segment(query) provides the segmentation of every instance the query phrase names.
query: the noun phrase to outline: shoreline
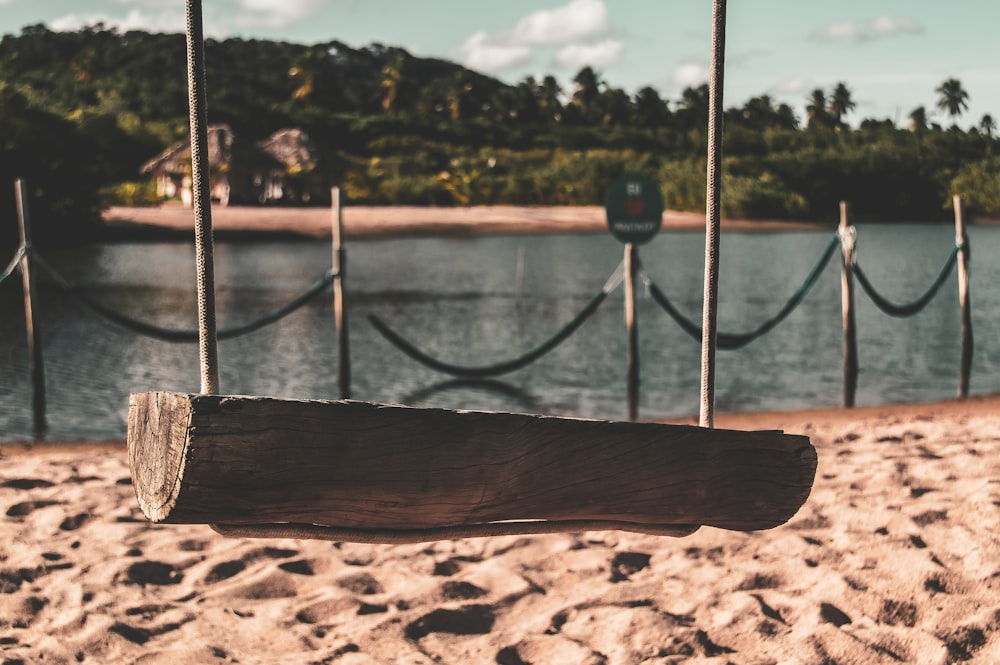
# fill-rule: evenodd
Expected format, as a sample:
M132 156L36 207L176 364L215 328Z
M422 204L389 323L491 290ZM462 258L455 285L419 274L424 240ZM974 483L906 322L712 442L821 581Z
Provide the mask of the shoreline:
M447 208L406 206L377 207L349 206L342 211L345 236L359 238L418 236L583 233L608 233L604 208L599 206L480 206ZM332 214L328 207L294 207L212 206L213 230L218 237L251 238L284 237L323 238L331 236ZM111 207L103 213L105 239L111 240L174 237L187 239L193 226L193 210L177 204L166 204L154 207ZM720 224L723 230L735 232L767 232L825 230L834 228L827 224L790 221L723 219ZM665 211L660 232L691 232L704 230L706 218L700 213Z

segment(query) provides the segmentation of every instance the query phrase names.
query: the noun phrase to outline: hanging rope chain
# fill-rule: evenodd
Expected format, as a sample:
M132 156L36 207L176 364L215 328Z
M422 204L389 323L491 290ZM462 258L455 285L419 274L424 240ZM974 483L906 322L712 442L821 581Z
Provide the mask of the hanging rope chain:
M215 311L214 261L210 196L210 167L207 148L207 114L204 42L201 0L187 0L187 20L186 39L192 174L193 203L195 222L195 237L200 369L201 373L201 393L206 394L219 394L219 368Z
M706 215L705 281L702 331L701 392L699 423L702 427L714 427L718 292L719 284L720 218L722 167L723 102L725 45L726 0L715 0L713 8L712 49L709 106L707 172Z
M104 305L85 293L82 288L65 277L53 268L49 262L36 252L32 252L37 264L53 281L57 286L78 299L81 304L108 320L136 333L163 341L175 343L185 343L198 342L200 338L200 330L182 330L166 328L145 322L123 314ZM327 288L336 277L331 268L303 292L284 305L250 322L218 330L216 336L218 340L230 339L254 332L287 316L299 309Z
M501 375L523 368L555 348L573 334L598 308L604 301L620 284L624 277L624 264L621 262L609 278L600 292L571 320L555 333L536 347L510 360L484 366L473 367L447 363L429 356L393 330L376 316L369 314L368 319L376 329L381 334L391 343L412 359L436 371L464 378L483 378Z
M780 310L773 316L748 333L733 333L717 332L716 339L717 348L725 350L735 350L743 347L770 331L794 311L817 281L839 246L839 238L834 234L814 266L806 277L803 283ZM702 338L702 329L678 310L646 272L642 271L641 276L652 298L668 315L672 317L685 332L697 340Z

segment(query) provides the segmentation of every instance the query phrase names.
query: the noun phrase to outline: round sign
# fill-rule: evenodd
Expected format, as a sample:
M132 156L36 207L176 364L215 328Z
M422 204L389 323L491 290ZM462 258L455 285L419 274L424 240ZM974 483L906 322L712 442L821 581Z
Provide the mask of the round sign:
M664 203L659 185L646 175L634 172L628 172L615 181L607 191L605 202L608 227L613 236L623 243L641 244L649 241L657 234L661 226Z

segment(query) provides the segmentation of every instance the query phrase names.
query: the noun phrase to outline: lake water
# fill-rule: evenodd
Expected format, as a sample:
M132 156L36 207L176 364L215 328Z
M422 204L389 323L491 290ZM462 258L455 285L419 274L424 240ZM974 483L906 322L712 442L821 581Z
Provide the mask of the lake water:
M481 365L509 359L540 343L571 318L599 291L621 260L622 246L607 235L352 240L347 248L352 397L366 401L619 419L627 414L625 383L626 340L620 287L569 340L532 365L486 384L459 383L415 363L382 338L366 319L373 313L431 355L456 364ZM158 389L193 392L199 389L197 347L143 338L93 315L49 283L40 286L50 440L124 436L129 392ZM717 407L718 412L838 406L843 398L839 260L836 255L800 307L773 331L740 350L718 352ZM899 320L882 314L859 289L856 295L860 371L857 398L858 405L936 400L957 394L961 324L954 272L936 299L918 316ZM194 249L182 243L110 245L44 253L50 262L99 301L133 317L171 328L195 328ZM220 343L221 387L224 393L331 399L339 395L330 290L291 316L256 333ZM746 332L774 314L798 288L828 242L833 232L723 234L719 329L724 332ZM328 242L218 243L215 245L219 326L244 323L287 302L324 273L331 261ZM638 315L642 380L640 418L673 417L698 413L700 342L688 337L638 285ZM859 227L859 262L878 289L896 303L912 301L930 285L953 248L954 230L946 225L868 225ZM972 393L1000 391L1000 227L972 226L972 296L975 342ZM24 440L32 435L31 392L19 282L16 276L0 286L0 441ZM642 263L657 284L688 317L700 323L704 242L702 233L666 233L641 248Z

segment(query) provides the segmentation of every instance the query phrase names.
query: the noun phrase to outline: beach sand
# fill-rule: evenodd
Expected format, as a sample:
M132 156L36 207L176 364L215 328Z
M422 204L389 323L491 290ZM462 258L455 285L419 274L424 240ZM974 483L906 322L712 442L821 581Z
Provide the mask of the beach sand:
M785 413L718 414L717 426L736 429L777 429L810 436L820 458L813 494L787 525L751 534L706 528L679 539L612 532L472 539L397 546L286 540L228 540L202 525L151 525L144 520L133 495L123 442L0 446L0 649L3 665L50 663L260 663L368 665L398 663L600 664L665 663L854 665L872 663L1000 663L1000 395L931 404ZM404 209L350 208L344 212L347 234L605 231L601 209ZM329 210L228 209L213 215L217 231L329 235ZM158 209L111 209L108 223L126 236L165 229L187 234L192 211L170 206ZM702 216L681 215L664 225L698 230Z
M352 237L419 235L460 235L548 233L608 233L605 210L599 206L481 206L448 208L403 206L383 207L346 206L342 213L345 236ZM326 208L264 207L235 206L212 208L213 228L217 234L284 234L311 237L327 237L331 236L332 212ZM193 227L193 211L178 204L168 204L155 207L112 207L105 212L103 218L111 236L129 237L168 232L191 235ZM783 221L725 219L721 221L722 229L736 231L770 231L827 228L816 224ZM696 231L705 229L705 215L700 213L668 211L663 213L662 231Z
M474 539L396 546L285 540L229 540L200 525L149 525L134 500L123 444L0 446L0 646L4 663L286 663L290 664L457 663L692 663L735 664L1000 663L1000 395L931 404L785 413L718 415L719 428L778 429L810 436L820 455L812 496L788 525L749 534L706 528L681 539L608 532Z

